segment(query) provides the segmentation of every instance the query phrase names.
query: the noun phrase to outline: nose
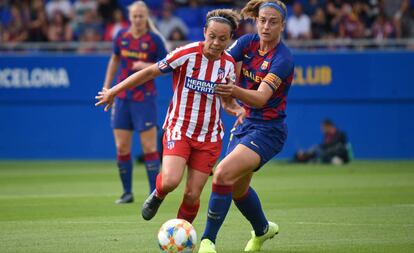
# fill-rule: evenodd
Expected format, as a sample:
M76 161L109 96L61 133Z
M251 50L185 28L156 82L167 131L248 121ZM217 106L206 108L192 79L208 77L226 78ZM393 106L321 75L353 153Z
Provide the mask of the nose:
M220 44L220 42L218 38L217 38L215 39L214 39L213 43L216 45Z

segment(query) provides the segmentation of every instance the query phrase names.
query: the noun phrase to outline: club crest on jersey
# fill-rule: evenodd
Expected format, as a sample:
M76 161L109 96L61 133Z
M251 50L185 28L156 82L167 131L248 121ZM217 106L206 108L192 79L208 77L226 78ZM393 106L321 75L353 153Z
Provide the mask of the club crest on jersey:
M147 42L142 42L141 45L141 49L145 50L148 49L149 46Z
M213 82L202 80L197 79L193 78L187 76L185 80L185 87L191 90L192 90L203 93L209 94L213 94L214 92L215 87L217 84Z
M264 61L261 66L261 70L266 70L268 68L269 62L268 61Z
M225 70L223 68L219 68L218 70L217 79L220 80L224 78L225 74Z
M127 46L129 43L129 41L127 40L122 40L121 43L122 46Z
M175 147L175 141L171 140L172 141L168 141L167 143L167 147L170 151L171 150Z

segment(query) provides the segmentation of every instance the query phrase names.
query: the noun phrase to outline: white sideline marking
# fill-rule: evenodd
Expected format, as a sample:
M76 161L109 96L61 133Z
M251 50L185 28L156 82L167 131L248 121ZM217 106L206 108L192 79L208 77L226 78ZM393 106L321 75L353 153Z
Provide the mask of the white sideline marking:
M306 225L317 225L336 226L398 226L409 227L414 226L414 224L393 224L375 223L345 223L317 222L293 222L289 223L289 222L285 224L289 224Z

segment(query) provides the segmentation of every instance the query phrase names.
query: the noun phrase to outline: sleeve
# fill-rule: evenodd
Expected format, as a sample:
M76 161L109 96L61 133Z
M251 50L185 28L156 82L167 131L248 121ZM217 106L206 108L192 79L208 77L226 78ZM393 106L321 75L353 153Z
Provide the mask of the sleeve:
M167 73L171 72L175 69L182 65L189 56L182 47L176 49L168 54L165 58L161 60L157 63L159 70L163 73Z
M159 35L154 34L153 39L156 46L156 61L159 61L164 58L167 54L166 46L165 45L163 41Z
M249 34L241 37L232 44L227 50L228 53L233 57L236 62L242 61L243 59L243 52L245 47L250 43L251 39L251 34Z
M120 48L122 36L122 32L123 32L122 30L118 32L113 41L113 52L114 54L119 56L120 54Z
M272 61L269 72L265 77L263 81L267 83L272 89L275 92L281 84L283 80L289 77L293 72L294 67L293 60L290 58L279 57Z

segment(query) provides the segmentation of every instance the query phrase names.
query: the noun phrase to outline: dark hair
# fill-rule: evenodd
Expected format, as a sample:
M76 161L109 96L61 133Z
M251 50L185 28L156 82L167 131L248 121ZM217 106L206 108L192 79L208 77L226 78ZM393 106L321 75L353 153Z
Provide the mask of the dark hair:
M240 15L235 11L231 9L217 9L211 11L207 13L206 20L205 28L207 28L210 22L210 21L214 21L228 24L231 28L233 33L237 28L239 23L240 17Z
M323 125L328 126L335 126L332 120L328 118L327 118L323 120L322 123Z

